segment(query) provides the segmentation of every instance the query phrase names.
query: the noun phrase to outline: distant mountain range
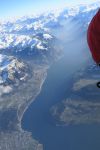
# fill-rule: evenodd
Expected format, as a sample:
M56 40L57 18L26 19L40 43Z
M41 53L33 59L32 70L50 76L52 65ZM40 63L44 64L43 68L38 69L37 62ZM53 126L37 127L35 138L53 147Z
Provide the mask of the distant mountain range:
M10 49L17 48L17 52L22 50L28 47L29 48L32 50L35 48L35 49L43 51L47 51L50 45L48 44L50 40L54 41L54 37L51 30L54 29L63 27L64 24L66 20L68 20L70 17L71 21L79 22L77 23L81 25L82 25L86 28L94 14L95 14L98 8L99 4L99 2L95 2L95 3L88 5L80 5L73 7L68 7L61 10L56 11L52 11L52 12L39 15L35 16L29 16L16 19L17 20L1 22L0 25L0 49Z
M1 22L0 25L0 77L0 84L8 84L14 81L14 83L18 82L22 80L26 79L28 70L26 65L18 60L19 57L24 58L40 59L41 60L42 58L42 62L46 62L49 60L54 60L61 55L60 49L60 42L57 38L53 33L54 30L63 28L65 26L67 29L66 23L68 19L72 22L76 22L82 28L83 32L83 34L86 30L90 21L93 16L97 11L98 10L99 2L95 2L95 3L88 5L80 5L73 7L69 7L62 9L58 11L52 11L52 12L39 15L35 16L29 16L16 19L17 20Z

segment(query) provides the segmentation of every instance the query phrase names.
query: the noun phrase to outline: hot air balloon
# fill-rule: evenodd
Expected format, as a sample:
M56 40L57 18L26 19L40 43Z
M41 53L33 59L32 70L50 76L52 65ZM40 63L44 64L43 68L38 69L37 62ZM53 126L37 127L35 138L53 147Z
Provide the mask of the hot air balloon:
M100 63L100 8L99 10L93 18L89 25L88 29L87 38L88 43L90 50L92 54L92 56L95 62L98 64Z
M93 58L97 65L100 65L100 8L98 11L91 21L88 28L87 37L88 44ZM98 86L100 89L100 82L98 82L97 84L97 88Z

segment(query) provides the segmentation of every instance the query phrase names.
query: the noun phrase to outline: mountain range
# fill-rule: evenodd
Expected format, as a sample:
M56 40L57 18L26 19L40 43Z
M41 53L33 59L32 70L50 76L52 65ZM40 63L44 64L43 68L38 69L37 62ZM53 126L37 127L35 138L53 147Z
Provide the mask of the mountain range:
M94 2L96 3L85 5L80 5L72 7L64 8L60 10L49 12L51 13L45 13L40 15L34 16L25 16L12 21L13 20L8 21L0 22L0 50L5 49L12 49L17 48L17 52L27 48L28 46L31 50L31 52L34 48L41 51L47 51L49 46L48 45L49 41L53 41L55 37L54 36L52 32L52 30L56 30L58 28L62 28L67 20L69 19L72 21L77 22L80 26L84 26L85 31L91 19L98 9L99 5L99 2Z

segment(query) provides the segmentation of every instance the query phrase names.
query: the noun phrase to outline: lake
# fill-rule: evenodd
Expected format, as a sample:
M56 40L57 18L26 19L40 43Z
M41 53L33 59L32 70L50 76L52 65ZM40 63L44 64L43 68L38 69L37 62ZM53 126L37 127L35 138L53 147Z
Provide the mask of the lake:
M70 83L71 79L78 70L83 67L87 65L88 59L90 59L89 56L87 45L85 39L85 37L81 38L80 38L74 34L77 38L74 37L75 40L70 40L69 44L65 44L64 49L64 57L62 57L59 61L54 63L50 68L48 71L48 74L41 91L40 93L35 100L29 107L25 113L22 120L22 127L23 129L31 132L34 138L44 145L44 150L100 150L100 126L98 125L86 125L68 126L64 127L56 126L55 122L52 117L50 113L50 109L52 106L66 98L70 93L69 94Z

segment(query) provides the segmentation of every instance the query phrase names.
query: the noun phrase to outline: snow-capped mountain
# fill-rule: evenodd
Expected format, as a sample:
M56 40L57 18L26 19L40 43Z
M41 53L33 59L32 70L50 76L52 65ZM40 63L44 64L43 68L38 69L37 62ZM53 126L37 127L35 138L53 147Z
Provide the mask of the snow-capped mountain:
M87 5L80 5L73 7L67 7L62 10L56 11L58 12L52 11L52 12L39 15L35 16L29 16L21 18L15 19L17 20L11 21L1 22L0 25L0 50L9 50L9 52L13 53L22 54L23 51L28 55L36 54L36 52L41 53L46 53L52 49L53 49L54 45L54 41L56 40L56 37L52 35L52 30L56 30L58 28L62 28L67 20L70 19L70 21L78 22L76 23L84 27L83 30L86 30L89 23L94 14L97 12L99 6L99 2L95 2L95 3Z
M51 49L52 49L52 47L50 43L53 42L56 38L46 31L39 19L38 21L33 18L31 22L29 18L26 20L22 19L22 20L19 19L12 23L13 22L1 23L0 26L0 48L1 52L3 50L7 51L8 49L10 54L10 51L12 54L17 53L22 54L22 52L26 53L26 55L31 55L35 53L40 51L44 53L43 51L47 51Z
M12 56L1 55L0 53L0 87L3 87L1 88L8 86L6 87L10 86L10 89L11 87L10 85L13 83L14 85L18 86L18 83L22 81L25 81L27 79L28 75L28 69L27 65L20 61L16 58Z
M48 39L48 41L51 40L53 37L51 35L47 34L42 34L40 38L39 35L32 35L34 36L26 35L12 34L4 33L6 34L1 34L0 37L1 38L0 43L1 41L0 45L0 49L12 48L17 47L17 50L18 48L20 52L23 48L30 47L32 50L32 48L37 47L37 49L46 50L48 49L44 46L43 45L45 42L46 44Z

